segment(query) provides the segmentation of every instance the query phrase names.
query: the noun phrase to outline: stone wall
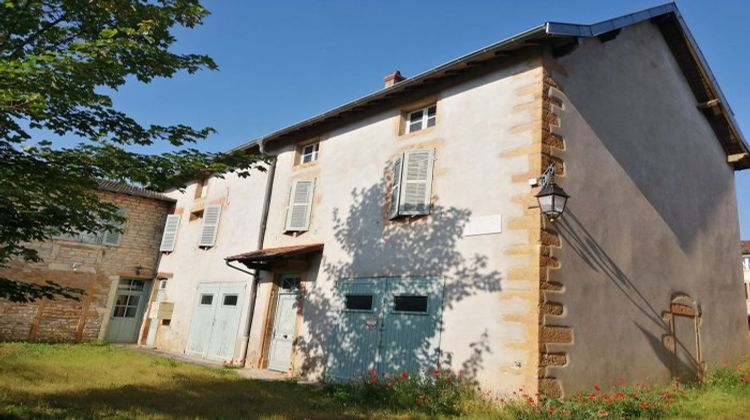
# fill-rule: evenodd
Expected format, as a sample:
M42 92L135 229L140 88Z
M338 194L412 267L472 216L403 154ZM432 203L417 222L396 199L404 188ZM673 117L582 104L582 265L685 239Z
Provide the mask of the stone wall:
M50 281L65 287L81 289L85 292L78 301L61 297L53 299L43 299L30 303L14 303L0 299L0 340L65 341L89 341L103 338L115 289L120 278L137 278L152 279L158 262L158 248L165 218L171 204L165 201L103 191L99 195L105 200L112 202L125 211L128 219L119 246L110 246L55 240L34 245L43 260L39 263L30 263L19 260L13 261L6 267L0 269L0 276L10 279L40 284Z

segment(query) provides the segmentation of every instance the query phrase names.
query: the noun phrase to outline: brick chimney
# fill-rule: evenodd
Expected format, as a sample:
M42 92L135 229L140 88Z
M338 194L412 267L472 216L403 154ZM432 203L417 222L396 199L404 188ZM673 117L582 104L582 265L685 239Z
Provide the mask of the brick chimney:
M387 88L393 85L406 79L405 77L401 75L400 71L396 71L389 74L384 77L384 87Z

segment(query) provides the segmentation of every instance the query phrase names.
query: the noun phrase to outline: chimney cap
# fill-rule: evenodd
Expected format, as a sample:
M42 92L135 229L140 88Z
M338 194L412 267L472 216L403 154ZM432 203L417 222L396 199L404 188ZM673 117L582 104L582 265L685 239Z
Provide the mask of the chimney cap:
M406 79L400 72L400 71L397 70L393 72L388 74L384 77L384 83L386 88L391 86Z

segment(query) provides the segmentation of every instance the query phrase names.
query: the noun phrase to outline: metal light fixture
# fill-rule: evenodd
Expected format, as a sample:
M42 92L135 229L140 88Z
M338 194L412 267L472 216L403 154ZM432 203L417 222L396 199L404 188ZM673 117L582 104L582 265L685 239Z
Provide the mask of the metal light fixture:
M554 164L551 164L545 171L539 180L542 187L536 197L542 213L545 214L550 221L554 221L564 213L567 201L570 196L560 187L555 184L554 179Z

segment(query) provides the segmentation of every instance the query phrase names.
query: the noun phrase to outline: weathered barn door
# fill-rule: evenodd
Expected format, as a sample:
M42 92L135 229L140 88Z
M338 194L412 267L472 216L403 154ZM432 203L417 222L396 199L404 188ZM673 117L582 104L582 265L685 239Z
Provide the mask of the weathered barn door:
M381 372L418 372L436 368L437 362L442 302L442 280L430 278L402 279L398 278L389 280L389 287L384 306L385 310L380 347L381 353L379 363Z
M334 322L335 326L332 343L329 347L329 357L327 377L334 380L344 380L354 378L371 370L381 373L423 372L436 366L438 359L443 286L442 280L434 278L374 278L344 280L337 283L337 291L343 307Z
M121 279L118 284L114 303L111 315L108 324L105 340L109 342L132 343L137 341L139 331L150 289L150 281L141 279Z
M245 283L202 283L198 285L198 291L185 353L215 360L227 361L233 358L236 340L240 319Z
M343 308L336 318L332 320L335 339L335 344L329 347L329 365L327 375L333 379L346 379L353 378L371 369L377 369L378 348L381 334L381 314L383 310L383 301L387 284L387 280L383 278L377 279L355 279L339 282L337 286L338 292L343 301Z

